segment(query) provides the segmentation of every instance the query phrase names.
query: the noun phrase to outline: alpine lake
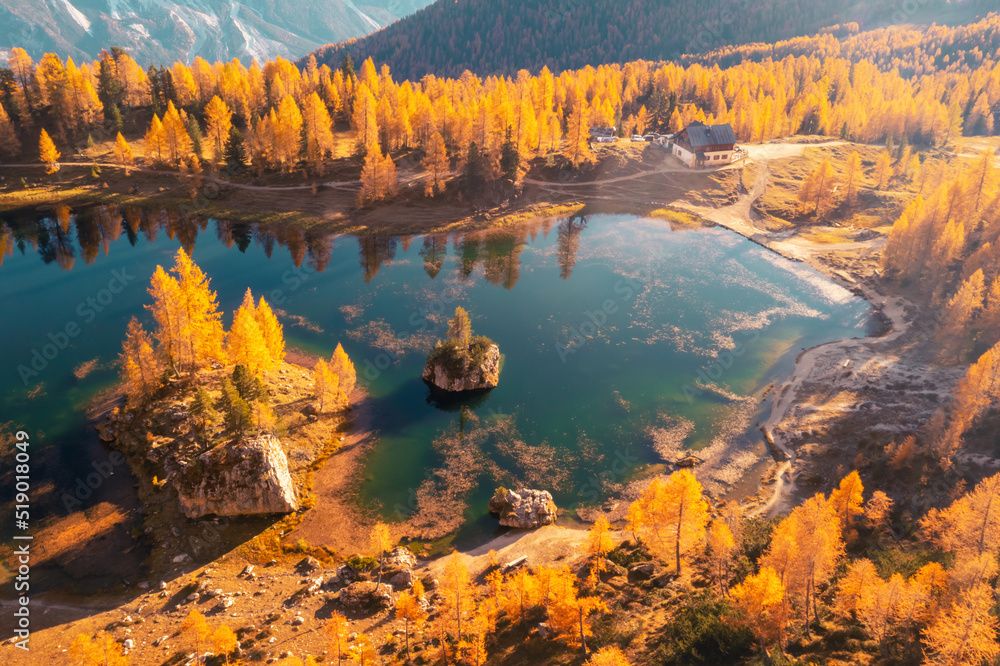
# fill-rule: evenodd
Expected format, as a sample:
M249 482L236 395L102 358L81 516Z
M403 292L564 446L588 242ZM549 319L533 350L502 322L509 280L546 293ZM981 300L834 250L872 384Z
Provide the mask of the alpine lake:
M700 224L608 215L542 219L496 230L408 237L328 235L287 227L232 223L169 210L92 206L7 214L0 228L0 335L5 351L0 369L0 421L31 433L32 493L47 494L49 510L81 510L95 500L79 484L110 458L86 417L87 404L118 381L116 362L129 318L136 316L150 329L147 287L156 265L171 266L178 247L184 247L210 278L228 326L247 288L269 300L283 322L287 346L327 358L340 341L354 362L379 438L365 459L358 501L392 521L404 521L419 508L422 485L459 473L466 482L454 494L463 518L452 543L468 546L483 543L499 529L485 507L496 486L549 489L569 525L580 508L601 506L635 479L670 468L687 450L706 459L699 474L710 493L738 497L753 493L770 458L756 425L769 405L761 400L767 387L789 375L799 350L835 340L872 334L879 325L870 305L805 265L787 260L728 230ZM500 385L489 393L449 398L434 394L420 377L428 351L447 331L447 320L459 304L470 313L474 331L496 340L503 355ZM13 484L5 485L4 503L13 501ZM8 534L14 516L0 516ZM461 470L452 461L462 452Z

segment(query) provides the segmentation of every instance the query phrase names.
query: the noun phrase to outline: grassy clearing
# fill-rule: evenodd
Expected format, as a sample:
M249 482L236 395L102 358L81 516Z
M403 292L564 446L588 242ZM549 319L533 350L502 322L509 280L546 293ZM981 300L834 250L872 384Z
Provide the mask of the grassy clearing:
M18 190L0 193L0 212L9 212L24 208L50 204L61 204L81 200L92 194L89 190L82 188L76 188L62 189L57 186L39 187L23 190Z
M816 244L837 244L853 242L851 237L855 232L846 228L826 227L820 227L802 234L802 238Z
M656 209L646 214L647 217L664 220L672 224L688 226L700 226L704 223L700 218L688 212L670 209L662 209Z

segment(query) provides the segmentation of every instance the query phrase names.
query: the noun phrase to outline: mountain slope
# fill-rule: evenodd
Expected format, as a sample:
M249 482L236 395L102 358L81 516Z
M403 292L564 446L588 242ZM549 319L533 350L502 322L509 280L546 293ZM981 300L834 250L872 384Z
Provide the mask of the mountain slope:
M125 48L143 65L190 61L198 55L210 61L235 58L264 60L279 55L288 58L297 58L323 44L363 36L427 5L429 0L171 0L0 0L0 50L6 51L13 46L22 46L36 59L47 51L79 60L95 58L102 48L113 45Z
M347 48L356 62L370 56L380 63L388 63L397 77L417 79L428 73L455 77L467 68L478 74L500 73L511 74L522 68L537 70L544 65L555 71L639 59L670 59L686 53L703 52L722 45L773 41L812 33L837 23L858 22L862 27L930 20L967 19L978 11L986 12L996 0L924 0L907 4L895 0L439 0L432 5L368 37L344 44L329 45L315 53L320 61L337 65Z

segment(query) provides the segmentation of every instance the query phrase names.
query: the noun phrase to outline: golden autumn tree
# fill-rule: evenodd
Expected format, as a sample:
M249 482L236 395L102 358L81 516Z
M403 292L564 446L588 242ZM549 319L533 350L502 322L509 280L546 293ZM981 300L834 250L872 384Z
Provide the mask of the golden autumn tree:
M162 154L165 147L165 135L162 123L158 116L155 113L152 118L150 126L145 136L145 151L148 157L152 157L155 151L155 160L162 163Z
M974 164L968 179L970 194L972 201L971 209L976 213L980 212L986 202L990 201L996 194L998 182L997 173L995 166L995 154L990 150L983 150Z
M486 663L487 655L486 640L495 629L495 621L491 614L487 605L480 605L467 624L466 639L458 644L458 653L465 663L475 666L481 666Z
M597 651L592 657L589 663L593 666L630 666L630 662L620 648L616 646L606 646Z
M610 525L606 517L602 515L598 517L590 529L588 535L588 549L590 554L594 559L594 563L592 567L592 572L595 577L605 570L606 566L605 559L608 553L615 548L615 544L610 533Z
M866 526L874 532L878 534L891 529L890 516L894 502L887 494L882 491L875 491L869 499L864 508L864 517Z
M204 109L207 136L212 140L214 148L214 157L217 162L223 156L224 146L233 126L232 119L232 112L225 102L216 95L209 102Z
M448 170L449 164L445 143L440 132L435 132L430 138L422 165L427 174L425 181L424 194L429 197L444 192L444 177Z
M370 547L375 557L379 563L379 578L381 581L381 574L384 554L392 547L392 542L389 530L387 525L381 522L377 522L373 527L369 539Z
M856 201L857 191L862 180L863 176L860 157L857 151L853 151L848 158L844 178L844 183L846 192L845 197L848 204L851 205Z
M339 378L331 369L328 363L323 359L319 359L315 365L313 377L314 381L314 392L319 403L318 410L322 413L327 404L328 398L336 396L339 391Z
M475 604L473 598L474 589L468 569L457 551L451 554L446 561L443 575L440 582L440 592L443 598L441 614L448 624L454 623L456 641L462 642L463 634L463 622L475 611Z
M215 292L211 290L209 280L182 248L177 252L175 265L171 270L177 277L171 276L158 265L154 273L149 290L154 302L146 306L152 313L157 324L153 335L158 344L158 351L166 364L171 366L175 372L187 371L192 374L212 361L225 362L223 346L224 335Z
M720 595L727 596L734 549L736 545L734 535L725 521L718 519L711 522L707 533L706 542L706 555L711 568L711 574L718 584Z
M134 158L133 151L120 132L117 135L114 152L117 162L123 167L126 177L129 173L129 168L134 162Z
M870 637L877 641L883 654L887 653L888 642L903 618L903 611L910 591L901 574L895 572L888 581L877 577L860 589L856 610L856 617L866 629Z
M180 305L181 296L179 282L160 266L157 266L152 277L148 293L153 297L153 303L144 307L150 310L157 325L153 335L158 344L157 350L166 364L171 366L175 373L188 366L189 360L183 334L184 313Z
M350 646L350 653L360 666L374 666L377 654L370 636L365 633L358 633L354 644Z
M136 318L132 317L128 324L126 338L123 344L123 350L119 358L122 377L125 382L125 393L128 404L134 406L141 405L152 396L161 384L162 369L153 346L153 340Z
M225 655L226 664L230 663L229 658L229 654L235 650L239 643L238 639L234 631L228 626L223 624L217 627L211 634L211 642L215 652Z
M29 112L33 111L37 103L38 83L35 74L34 64L30 55L22 47L12 47L7 60L7 66L11 71L17 81L19 94L24 102L24 106Z
M59 169L58 161L61 155L49 135L44 128L40 131L39 146L39 160L46 165L46 173L51 174L56 173Z
M332 356L329 366L331 370L337 377L337 387L334 392L338 409L348 408L357 380L355 367L340 342L337 346Z
M861 558L850 563L845 574L839 580L837 586L837 592L833 609L840 618L851 618L857 611L864 591L875 583L881 580L873 563L868 558Z
M986 286L983 270L979 269L967 279L945 305L942 311L936 339L941 346L940 357L942 361L949 362L959 359L969 342L971 323L983 307Z
M273 140L272 151L274 161L279 166L289 171L297 164L301 153L301 143L303 120L301 112L294 99L287 94L282 100L277 112L273 108L270 116Z
M547 609L547 624L557 637L571 647L580 647L586 659L587 653L587 638L593 635L590 616L599 612L608 612L608 607L600 598L580 596L577 587L576 577L567 569L563 569L557 575L553 576L548 596Z
M393 197L397 192L398 186L396 168L390 154L383 155L377 140L369 146L365 158L361 176L361 187L358 197L358 205L364 205Z
M411 624L414 629L419 630L427 620L427 614L420 603L423 592L423 584L418 580L414 582L411 590L400 593L395 605L395 615L397 619L401 618L404 622L404 631L407 659L410 659L410 644Z
M194 641L197 655L202 653L202 644L206 642L212 634L212 630L203 614L196 610L192 609L185 618L182 625L182 633L187 636L191 637Z
M333 123L326 106L315 91L304 102L302 112L305 141L305 153L306 161L315 173L323 174L323 161L327 155L332 153L334 149L334 137L332 129Z
M273 364L266 340L256 316L257 312L251 291L248 289L241 305L235 313L232 325L226 339L226 353L231 363L245 366L253 375L258 375L272 368Z
M283 335L283 328L267 301L261 296L255 310L254 315L265 341L268 352L269 360L266 370L271 371L285 360L285 341Z
M973 557L985 554L993 556L1000 550L1000 474L996 474L983 480L970 492L956 500L944 510L931 509L921 521L921 527L924 534L932 543L946 552L955 553L960 559Z
M1000 646L997 641L997 618L990 612L994 603L992 590L989 585L980 584L963 592L957 600L943 613L938 616L923 632L925 647L925 664L932 666L961 666L991 662L1000 654Z
M502 581L502 593L499 598L500 607L510 619L514 620L523 625L527 614L536 605L539 592L537 581L526 568L520 568ZM500 576L499 572L495 572L496 576Z
M1000 343L997 343L980 357L966 372L965 376L958 382L953 392L953 400L950 410L950 421L939 445L939 452L948 455L958 450L961 445L964 433L985 413L989 410L1000 396Z
M817 599L819 587L829 582L844 551L841 535L840 520L834 505L821 494L817 494L792 511L775 529L767 552L762 560L762 564L775 570L789 595L799 595L803 602L801 610L806 633L809 634L809 613L812 608L814 617L818 619Z
M843 478L836 489L831 492L830 501L837 513L841 526L843 532L852 524L855 519L863 514L863 494L864 488L857 471L852 471L849 475Z
M779 576L771 567L763 566L758 573L749 576L731 589L729 597L740 623L751 630L763 650L767 650L770 645L782 643L785 623L784 602L784 586Z
M809 207L813 208L812 213L817 216L822 216L832 203L834 186L834 173L829 159L825 159L816 170L807 177L801 186L798 195L799 200L802 205L803 212L807 212Z
M342 666L344 657L348 651L348 622L345 616L338 612L333 612L325 626L325 631L331 651L336 658L336 662L338 666Z
M372 146L378 142L379 132L376 113L377 103L367 83L361 83L356 90L354 98L354 105L351 120L351 126L356 134L356 145L359 153L365 155L370 151Z
M13 122L1 103L0 106L0 155L15 156L20 150L21 146Z
M573 107L567 121L566 140L566 145L563 153L566 159L570 161L574 167L578 167L581 163L592 161L593 157L590 145L590 129L587 118L588 114L587 102L582 92L578 88L573 95Z
M223 348L225 334L222 324L222 314L219 309L216 292L211 290L210 280L182 248L177 251L175 265L171 270L176 275L180 291L180 304L183 316L183 327L182 334L191 352L192 362L191 371L208 365L210 361L225 362L226 358Z
M70 644L69 653L74 662L80 666L127 666L129 659L124 653L122 645L109 633L105 631L100 631L93 638L83 633L77 635Z
M676 573L680 574L682 557L701 543L705 536L705 529L709 520L708 505L703 496L703 488L690 470L683 469L675 472L665 479L655 478L640 499L635 502L639 519L639 531L652 552L663 559L670 558L674 560Z
M877 159L875 168L874 177L877 185L877 189L884 190L887 186L893 174L891 156L887 150L880 153Z
M190 154L192 149L192 143L184 122L174 104L170 100L162 121L162 130L163 144L170 156L170 161L177 165Z

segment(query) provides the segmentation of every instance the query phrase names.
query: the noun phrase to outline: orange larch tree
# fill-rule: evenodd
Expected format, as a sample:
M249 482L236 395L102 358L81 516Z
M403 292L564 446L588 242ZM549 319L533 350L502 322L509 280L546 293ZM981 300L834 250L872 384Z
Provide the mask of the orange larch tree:
M665 479L654 478L641 498L634 503L638 508L640 534L652 552L660 557L673 559L676 573L680 574L682 557L700 544L704 539L706 526L709 521L708 505L703 496L703 488L690 470L683 469L675 472Z
M224 145L229 136L232 126L232 112L225 102L217 96L213 96L204 109L207 136L213 141L215 161L219 161L223 157Z
M58 160L61 154L56 148L48 133L43 128L40 133L39 144L39 160L46 165L46 173L51 174L56 173L59 169Z
M232 325L226 339L226 354L232 363L245 366L251 373L258 375L272 367L271 356L266 340L256 316L256 309L251 291L248 289L241 305L235 313Z

